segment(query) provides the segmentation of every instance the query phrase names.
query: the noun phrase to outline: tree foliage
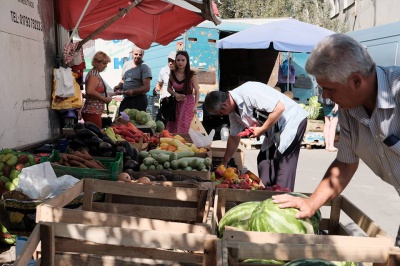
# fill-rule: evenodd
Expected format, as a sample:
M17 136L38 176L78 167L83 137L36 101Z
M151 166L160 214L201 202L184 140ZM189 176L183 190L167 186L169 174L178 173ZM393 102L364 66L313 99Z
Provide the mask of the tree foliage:
M330 5L323 0L220 0L217 4L221 18L225 19L232 18L266 18L289 17L308 23L316 25L338 32L346 32L347 28L344 23L330 19L330 12L331 8Z

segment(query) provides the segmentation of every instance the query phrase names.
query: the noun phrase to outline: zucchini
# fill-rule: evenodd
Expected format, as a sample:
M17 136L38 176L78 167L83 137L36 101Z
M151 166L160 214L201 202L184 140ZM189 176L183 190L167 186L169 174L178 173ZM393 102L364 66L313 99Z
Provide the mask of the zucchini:
M159 165L156 165L155 169L158 170L164 170L164 168L162 164L157 164Z
M143 163L147 166L149 166L154 165L155 160L156 161L154 158L151 157L147 157L143 159Z
M149 152L144 150L142 151L140 151L139 156L142 160L143 159L149 156Z
M158 154L162 153L160 154L166 154L168 155L173 152L169 151L163 150L154 149L152 150L151 150L148 152L152 155L153 154Z
M170 163L170 165L171 169L176 170L178 170L179 169L179 165L177 160L172 160Z
M159 153L161 154L157 154L156 157L157 157L156 159L160 164L164 164L166 162L170 160L170 155Z
M181 158L188 157L192 157L196 154L192 151L184 151L180 152L175 152L176 156L177 154L178 159Z
M141 170L146 170L149 168L143 163L142 163L139 168Z
M177 159L178 165L178 169L183 169L187 167L188 167L189 163L187 161L183 160L184 161L178 161Z
M165 169L170 169L171 167L171 163L168 161L166 161L166 163L165 161L163 165Z
M211 167L212 163L212 159L208 157L206 157L205 159L204 157L204 162L203 162L206 167L209 168Z
M178 156L176 152L171 152L173 153L169 154L169 161L172 162L173 160L177 160L178 158Z
M197 170L202 171L204 169L206 169L206 165L204 163L200 163L199 165L198 163Z

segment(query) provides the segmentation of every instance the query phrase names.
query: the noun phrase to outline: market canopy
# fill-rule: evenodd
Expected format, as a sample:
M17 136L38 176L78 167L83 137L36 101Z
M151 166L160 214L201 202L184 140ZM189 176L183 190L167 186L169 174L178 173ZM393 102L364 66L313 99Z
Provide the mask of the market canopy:
M321 40L325 37L334 33L333 31L311 24L303 22L290 18L286 18L284 19L279 19L260 25L246 29L222 39L217 42L218 48L225 49L265 49L272 48L277 51L298 52L311 52L312 48Z
M217 11L215 3L211 0L202 0L198 1L186 0L136 0L132 1L120 0L57 0L57 5L56 10L58 18L58 22L65 28L71 31L77 27L79 37L83 39L92 37L101 38L105 40L117 40L128 39L141 48L148 49L154 41L165 46L172 41L190 27L195 26L205 20L209 20L217 25L221 22L216 15Z

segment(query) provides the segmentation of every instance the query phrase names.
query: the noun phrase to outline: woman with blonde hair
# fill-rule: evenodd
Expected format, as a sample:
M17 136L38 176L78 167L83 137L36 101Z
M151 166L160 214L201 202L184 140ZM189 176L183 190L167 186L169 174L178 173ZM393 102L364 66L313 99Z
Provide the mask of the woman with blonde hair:
M85 83L85 88L86 92L85 101L84 105L81 111L83 120L86 122L92 122L100 128L102 127L102 123L101 118L103 112L105 108L105 104L111 103L112 97L106 97L106 86L103 80L100 75L100 72L104 71L108 65L111 61L110 57L105 53L99 50L92 59L92 68L86 76Z

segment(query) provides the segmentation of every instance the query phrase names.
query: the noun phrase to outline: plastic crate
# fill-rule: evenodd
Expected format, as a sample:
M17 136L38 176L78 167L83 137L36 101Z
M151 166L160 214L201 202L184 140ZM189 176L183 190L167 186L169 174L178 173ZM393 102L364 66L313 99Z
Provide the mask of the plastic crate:
M70 167L54 164L52 163L60 161L61 157L59 150L53 150L50 157L42 157L40 161L41 163L47 161L51 162L54 170L57 177L64 175L69 175L73 176L78 179L89 178L104 180L108 180L115 181L118 179L118 175L123 171L123 153L117 151L116 158L106 157L94 157L95 159L100 161L108 169L95 169L74 167Z

